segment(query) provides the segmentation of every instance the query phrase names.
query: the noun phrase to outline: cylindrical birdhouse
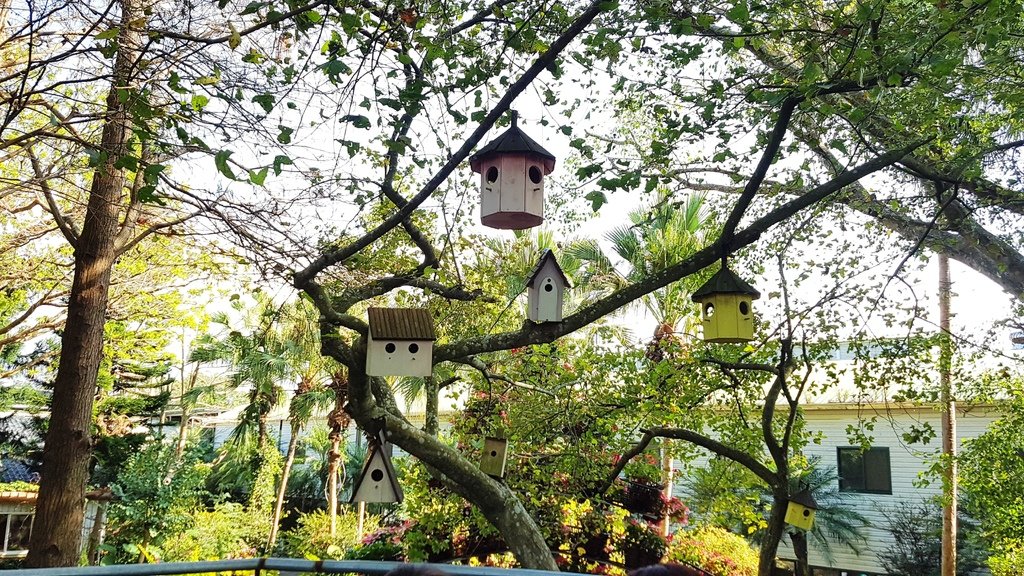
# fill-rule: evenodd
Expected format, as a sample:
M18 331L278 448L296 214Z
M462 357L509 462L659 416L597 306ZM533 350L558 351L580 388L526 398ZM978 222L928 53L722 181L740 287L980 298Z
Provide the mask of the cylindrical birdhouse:
M544 178L553 171L556 158L517 127L517 114L512 111L512 127L470 157L470 165L473 171L481 174L481 223L492 228L520 230L537 226L543 222L544 206Z
M805 530L810 530L813 524L817 503L808 489L805 488L790 497L785 518L785 522L798 528Z
M728 269L724 262L722 268L692 295L692 300L700 304L704 341L718 343L734 343L751 341L753 337L753 312L752 301L761 297L759 292Z

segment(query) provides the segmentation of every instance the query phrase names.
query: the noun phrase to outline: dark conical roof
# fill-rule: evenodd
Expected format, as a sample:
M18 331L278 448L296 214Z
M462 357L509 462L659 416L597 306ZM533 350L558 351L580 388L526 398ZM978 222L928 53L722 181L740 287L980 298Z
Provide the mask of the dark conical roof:
M797 504L799 504L811 509L817 509L818 507L817 503L810 491L806 487L790 497L789 500Z
M536 265L527 277L527 287L532 286L536 280L538 275L548 260L552 262L556 270L560 276L565 286L571 288L572 285L559 264L553 252L549 249L545 249Z
M553 171L556 159L554 155L549 152L523 132L517 125L516 117L513 116L512 124L510 128L479 150L469 158L471 167L475 172L480 172L480 162L494 155L510 153L524 153L536 155L544 159L546 173Z
M726 293L739 294L747 294L752 296L752 299L759 299L760 293L749 284L740 278L724 266L702 286L693 293L692 298L693 301L700 301L706 299L709 295Z

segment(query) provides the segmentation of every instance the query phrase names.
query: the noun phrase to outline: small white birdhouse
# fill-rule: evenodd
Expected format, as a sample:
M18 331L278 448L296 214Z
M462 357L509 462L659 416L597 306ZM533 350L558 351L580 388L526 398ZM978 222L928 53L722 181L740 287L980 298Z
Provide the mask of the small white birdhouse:
M481 457L480 470L493 477L503 478L505 474L505 470L507 459L507 452L508 444L506 439L494 437L486 437Z
M699 303L703 330L703 339L708 342L721 343L734 343L752 341L754 331L752 301L761 297L759 292L732 272L723 264L722 268L706 283L693 293L692 300Z
M565 289L571 288L571 284L560 267L554 255L551 250L545 250L536 266L527 278L528 298L527 318L535 323L552 322L561 322L563 315L563 304Z
M432 319L428 311L424 309L392 308L370 308L368 312L369 330L367 353L366 374L374 376L430 376L432 372L432 348L436 338Z
M470 165L473 171L481 174L481 223L492 228L517 230L535 227L543 223L544 207L544 178L553 171L556 158L517 127L517 114L512 110L512 124L510 128L470 157Z
M785 518L785 522L798 528L805 530L810 530L813 525L817 504L809 490L805 488L792 496L789 501Z
M405 496L397 480L397 476L390 458L390 444L381 445L376 443L371 443L369 452L361 472L354 484L350 503L358 502L383 503L401 502Z

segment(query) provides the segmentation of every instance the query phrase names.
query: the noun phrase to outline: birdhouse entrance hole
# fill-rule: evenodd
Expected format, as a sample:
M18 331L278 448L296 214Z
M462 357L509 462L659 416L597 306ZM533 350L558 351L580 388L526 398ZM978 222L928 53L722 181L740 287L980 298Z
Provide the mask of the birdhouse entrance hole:
M498 176L498 171L497 167L491 166L487 171L486 179L488 183L493 183L497 180Z
M414 343L410 343L408 348L410 353L414 354L418 352L419 348L418 344Z
M384 478L384 472L379 469L374 469L371 473L371 479L375 482L381 482Z
M529 169L529 177L532 183L536 184L540 184L542 177L541 171L535 166L531 166Z
M741 301L739 305L739 310L742 315L746 315L749 314L750 307L748 302L744 301Z
M713 305L709 303L705 305L704 310L706 319L707 318L711 318L714 314L715 309Z
M387 343L385 347L386 352L391 353L395 352L397 346L393 343Z

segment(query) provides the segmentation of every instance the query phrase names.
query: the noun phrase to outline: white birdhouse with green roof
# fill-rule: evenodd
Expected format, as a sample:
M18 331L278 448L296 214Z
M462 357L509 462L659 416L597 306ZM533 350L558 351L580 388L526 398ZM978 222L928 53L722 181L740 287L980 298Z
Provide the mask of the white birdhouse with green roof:
M759 292L737 276L723 263L723 267L692 295L692 300L700 305L701 323L703 330L703 339L708 342L719 343L734 343L753 341L754 327L754 319L752 302L761 296Z
M805 488L790 497L785 518L785 522L791 525L804 530L809 530L812 528L817 507L817 503L808 489Z

